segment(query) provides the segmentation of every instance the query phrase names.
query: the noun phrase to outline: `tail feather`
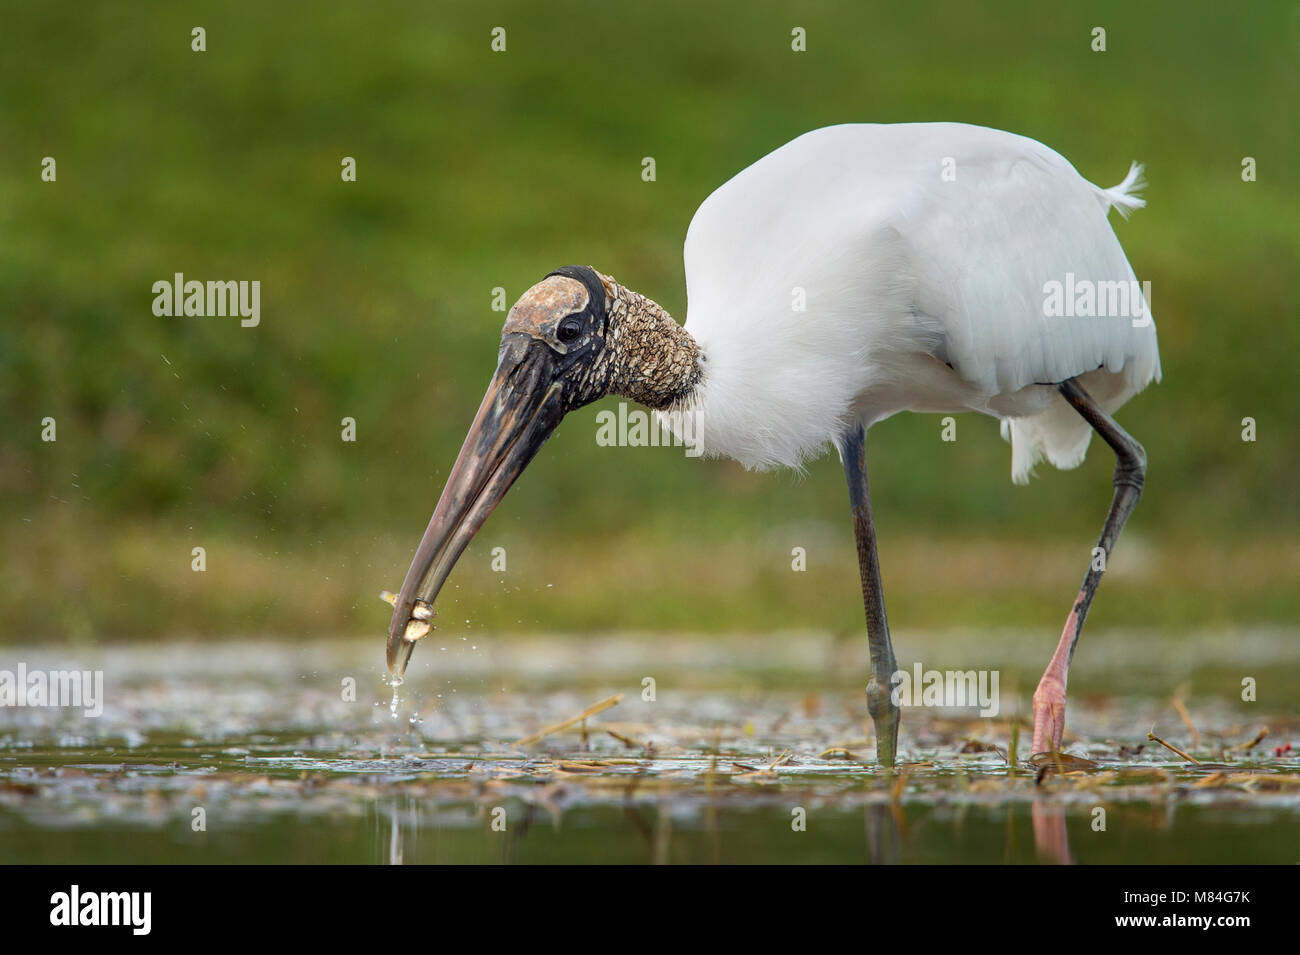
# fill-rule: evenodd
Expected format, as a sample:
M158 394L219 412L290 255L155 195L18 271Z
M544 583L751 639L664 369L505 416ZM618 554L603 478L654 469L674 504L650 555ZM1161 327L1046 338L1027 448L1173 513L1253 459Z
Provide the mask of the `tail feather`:
M1128 173L1121 183L1109 189L1099 190L1110 208L1116 208L1125 219L1132 211L1145 207L1146 201L1135 193L1146 187L1143 165L1135 161L1131 165Z
M1084 461L1093 429L1067 404L1062 400L1055 402L1045 411L1036 416L1001 420L1001 436L1012 444L1012 481L1019 485L1027 484L1032 476L1035 465L1044 458L1058 469L1069 470L1077 467Z

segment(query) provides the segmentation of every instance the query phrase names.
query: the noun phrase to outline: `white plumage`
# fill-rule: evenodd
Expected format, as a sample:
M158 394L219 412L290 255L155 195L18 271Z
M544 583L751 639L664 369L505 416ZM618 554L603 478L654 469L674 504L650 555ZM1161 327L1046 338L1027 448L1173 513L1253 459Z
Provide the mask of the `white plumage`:
M901 411L980 412L1000 418L1013 447L1013 479L1023 483L1041 456L1062 469L1081 463L1092 430L1051 386L1074 376L1105 410L1112 411L1160 374L1155 326L1148 316L1065 317L1044 310L1048 283L1137 282L1108 220L1108 211L1140 208L1138 165L1119 186L1104 190L1086 181L1061 155L1030 139L983 127L945 124L837 125L807 133L752 164L709 196L695 214L684 243L689 315L685 326L704 350L704 376L690 410L705 452L733 457L749 467L799 466L839 438L856 416L868 425Z

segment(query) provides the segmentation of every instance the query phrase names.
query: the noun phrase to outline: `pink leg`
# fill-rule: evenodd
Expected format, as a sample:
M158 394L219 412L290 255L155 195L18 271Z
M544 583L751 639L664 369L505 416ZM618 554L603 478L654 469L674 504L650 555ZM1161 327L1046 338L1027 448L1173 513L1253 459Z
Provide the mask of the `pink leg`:
M1097 548L1052 658L1033 696L1034 729L1032 750L1036 753L1060 750L1064 728L1068 667L1105 567L1121 532L1141 495L1146 473L1146 456L1141 446L1111 418L1100 409L1073 378L1059 385L1059 392L1088 422L1116 453L1117 463L1113 478L1114 494Z
M1073 648L1080 627L1079 608L1086 594L1081 590L1063 630L1060 641L1033 695L1034 730L1033 735L1033 753L1039 753L1060 750L1064 728L1068 670Z

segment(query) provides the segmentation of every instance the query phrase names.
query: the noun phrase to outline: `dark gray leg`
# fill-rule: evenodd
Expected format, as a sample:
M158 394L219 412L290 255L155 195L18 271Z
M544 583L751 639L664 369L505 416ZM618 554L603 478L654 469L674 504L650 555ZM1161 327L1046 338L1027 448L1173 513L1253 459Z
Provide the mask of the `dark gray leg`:
M897 669L887 623L865 461L865 430L859 423L842 440L840 450L848 485L859 563L872 669L867 689L868 710L872 718L877 738L877 759L882 766L892 767L895 762L900 710L891 700L892 678Z
M1098 544L1104 561L1090 561L1089 568L1065 626L1056 650L1033 696L1034 727L1033 752L1059 751L1064 728L1068 668L1095 594L1118 537L1141 496L1146 474L1146 456L1143 447L1102 410L1073 378L1058 385L1060 393L1080 414L1115 452L1117 461L1113 479L1114 495Z

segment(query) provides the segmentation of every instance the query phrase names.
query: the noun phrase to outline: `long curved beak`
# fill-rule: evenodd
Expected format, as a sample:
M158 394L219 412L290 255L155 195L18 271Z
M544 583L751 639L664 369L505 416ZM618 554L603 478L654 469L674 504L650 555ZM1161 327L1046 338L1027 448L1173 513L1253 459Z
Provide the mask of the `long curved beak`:
M564 416L561 389L550 349L526 334L503 335L498 367L470 428L396 600L387 638L387 664L394 676L402 677L417 640L405 637L418 599L431 605L463 550Z

